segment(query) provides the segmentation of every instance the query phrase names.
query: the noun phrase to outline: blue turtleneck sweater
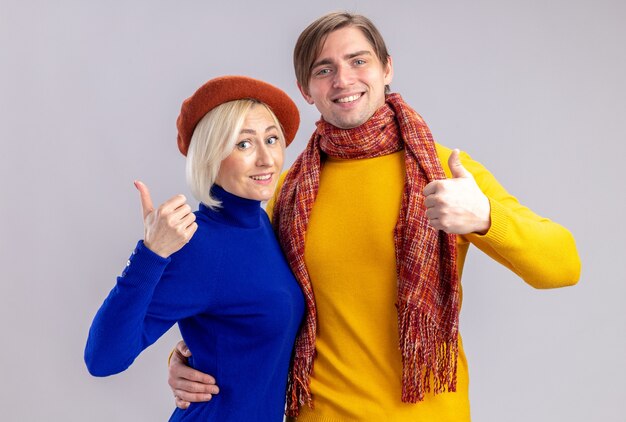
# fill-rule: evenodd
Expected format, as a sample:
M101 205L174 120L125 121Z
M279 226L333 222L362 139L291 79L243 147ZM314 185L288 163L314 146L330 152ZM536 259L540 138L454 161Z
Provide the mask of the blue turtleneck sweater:
M211 193L223 203L221 208L213 211L202 204L196 213L198 229L188 244L169 258L163 258L152 252L140 241L113 289L97 313L91 326L85 352L85 360L91 375L106 376L124 371L144 349L153 343L177 322L182 335L193 355L189 364L200 371L214 375L221 391L207 403L194 403L186 410L176 409L170 420L235 421L282 421L284 408L287 373L294 340L302 318L304 305L302 295L277 242L267 215L258 202L238 197L214 185Z

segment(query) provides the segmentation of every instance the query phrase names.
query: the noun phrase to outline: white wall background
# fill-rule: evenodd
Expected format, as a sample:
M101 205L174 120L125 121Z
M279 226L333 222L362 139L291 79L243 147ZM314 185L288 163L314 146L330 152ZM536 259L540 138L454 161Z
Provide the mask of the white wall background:
M524 204L568 227L576 237L583 263L582 279L577 287L553 291L536 291L474 249L466 266L461 327L470 364L472 412L475 421L624 421L626 318L623 303L626 292L624 160L626 153L626 4L620 0L332 1L141 1L1 0L0 5L0 313L2 321L0 419L8 421L166 421L174 405L166 379L166 356L179 337L176 328L140 357L128 372L102 380L89 377L81 357L90 321L142 233L139 200L132 182L139 177L151 187L156 202L180 192L188 194L183 175L184 160L175 147L175 122L181 102L207 79L224 74L247 74L284 87L302 109L302 128L288 155L290 163L308 139L319 113L299 98L291 63L292 48L299 33L310 21L331 10L348 9L371 17L386 38L396 69L392 87L423 115L439 143L466 150L489 168Z

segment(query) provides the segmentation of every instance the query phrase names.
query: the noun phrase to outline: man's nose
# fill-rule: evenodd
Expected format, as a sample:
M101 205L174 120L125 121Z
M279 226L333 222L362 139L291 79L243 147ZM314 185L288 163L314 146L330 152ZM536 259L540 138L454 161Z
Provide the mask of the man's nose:
M333 81L333 88L343 88L350 85L352 81L353 77L352 71L346 66L338 66L336 69Z

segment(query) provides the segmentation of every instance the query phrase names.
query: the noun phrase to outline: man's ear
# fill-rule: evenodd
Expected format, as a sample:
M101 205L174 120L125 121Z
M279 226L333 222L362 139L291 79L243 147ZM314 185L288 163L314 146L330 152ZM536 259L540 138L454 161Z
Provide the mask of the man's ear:
M392 81L393 77L393 68L392 57L388 56L387 62L385 66L384 67L384 81L385 85L390 85Z
M312 98L304 89L298 81L297 84L299 90L306 102L312 105L314 104L314 102Z

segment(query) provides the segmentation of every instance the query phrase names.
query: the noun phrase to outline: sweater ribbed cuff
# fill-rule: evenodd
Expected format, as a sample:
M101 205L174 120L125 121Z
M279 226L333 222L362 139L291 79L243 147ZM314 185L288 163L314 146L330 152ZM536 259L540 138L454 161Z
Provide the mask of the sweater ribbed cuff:
M167 265L171 262L171 258L164 258L153 252L149 248L144 245L143 240L140 240L128 260L126 267L118 279L118 284L124 284L128 287L132 287L140 289L153 289L160 279Z
M467 239L471 241L472 238L490 240L495 245L504 244L506 240L510 218L510 211L498 202L488 197L490 204L490 213L491 225L486 234L482 235L474 233L466 235Z

